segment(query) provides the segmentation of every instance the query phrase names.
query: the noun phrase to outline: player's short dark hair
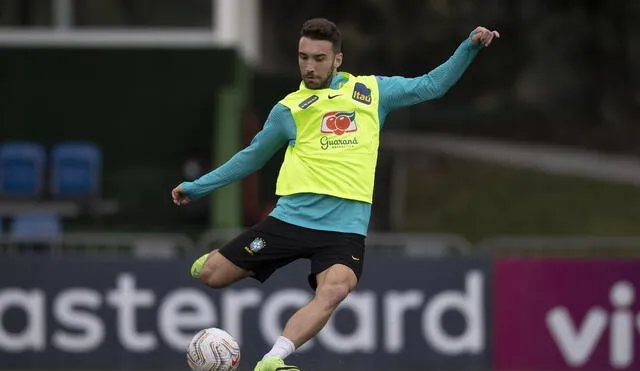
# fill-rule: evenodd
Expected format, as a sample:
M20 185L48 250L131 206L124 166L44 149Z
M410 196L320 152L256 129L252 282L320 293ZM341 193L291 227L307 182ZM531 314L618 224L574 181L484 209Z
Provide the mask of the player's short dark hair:
M331 42L335 53L339 53L341 51L342 41L342 36L340 31L336 24L324 18L314 18L306 21L302 26L300 34L300 37L306 37L315 40L325 40Z

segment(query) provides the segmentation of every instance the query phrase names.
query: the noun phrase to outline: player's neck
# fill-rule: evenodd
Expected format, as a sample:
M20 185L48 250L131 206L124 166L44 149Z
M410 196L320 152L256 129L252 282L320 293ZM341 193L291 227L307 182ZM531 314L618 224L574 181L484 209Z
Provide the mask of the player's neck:
M331 74L321 88L322 89L326 89L330 88L334 78L335 78L336 74L336 72L335 72Z

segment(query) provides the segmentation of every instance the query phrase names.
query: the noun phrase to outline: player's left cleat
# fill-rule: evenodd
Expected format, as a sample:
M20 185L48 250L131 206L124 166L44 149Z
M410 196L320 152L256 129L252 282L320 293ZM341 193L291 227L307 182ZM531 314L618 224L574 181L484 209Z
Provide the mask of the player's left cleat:
M268 357L258 362L254 370L255 371L302 371L296 366L285 365L283 360L277 357Z
M200 272L209 255L209 253L207 253L202 256L195 261L192 265L190 271L191 276L194 278L199 279L200 277Z

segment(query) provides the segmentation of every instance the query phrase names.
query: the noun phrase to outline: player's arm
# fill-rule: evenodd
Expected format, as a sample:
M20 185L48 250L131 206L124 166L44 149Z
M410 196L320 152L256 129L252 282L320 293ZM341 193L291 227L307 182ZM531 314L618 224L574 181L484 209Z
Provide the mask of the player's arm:
M281 104L277 104L271 111L262 130L256 134L249 146L237 153L221 166L192 182L183 182L172 190L172 197L175 204L182 205L192 200L196 200L215 190L237 181L258 170L285 144L291 139L291 124L295 128L290 110Z
M389 77L378 77L378 82L380 94L380 107L382 118L395 109L417 104L425 101L442 97L461 77L481 48L489 46L494 39L500 36L497 31L490 31L483 27L477 27L459 46L448 60L425 75L413 78L408 78L399 76Z

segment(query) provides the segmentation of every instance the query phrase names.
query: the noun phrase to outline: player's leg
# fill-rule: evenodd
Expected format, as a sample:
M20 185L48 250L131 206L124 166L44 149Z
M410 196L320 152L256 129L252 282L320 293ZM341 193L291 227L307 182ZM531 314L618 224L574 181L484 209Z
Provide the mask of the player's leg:
M233 263L227 258L221 254L217 249L203 256L194 263L191 270L192 276L199 279L211 288L222 288L242 279L253 275L253 272L241 268Z
M251 277L261 282L265 282L275 270L299 258L299 250L294 250L288 247L294 242L289 236L288 225L270 217L248 230L242 233L220 249L204 255L193 263L190 274L195 278L199 279L209 286L215 288L225 287L243 278Z
M316 247L311 258L311 271L309 277L309 285L315 289L315 296L311 301L292 316L285 326L283 336L290 340L297 348L314 336L322 329L336 308L356 286L361 275L365 250L365 237L357 234L343 233L328 233L324 238L323 245Z
M285 366L283 359L318 333L326 324L337 307L357 285L357 277L352 269L342 264L336 264L316 275L317 286L314 298L291 317L286 324L283 333L276 341L273 347L257 365L254 371L299 370L294 366Z
M299 347L317 334L325 325L337 307L357 285L358 280L354 271L350 268L342 264L336 264L316 275L317 286L314 297L310 302L295 313L289 320L285 326L282 336L288 339L294 344L295 348Z
M309 283L315 290L315 297L291 317L285 326L283 333L276 341L272 348L263 358L254 371L271 371L277 369L267 366L271 364L283 364L282 360L292 353L300 346L316 335L326 324L332 314L338 306L356 286L361 274L364 257L364 236L352 234L332 233L328 238L326 234L311 236L315 240L324 240L325 246L314 247L314 252L311 258L312 263Z

